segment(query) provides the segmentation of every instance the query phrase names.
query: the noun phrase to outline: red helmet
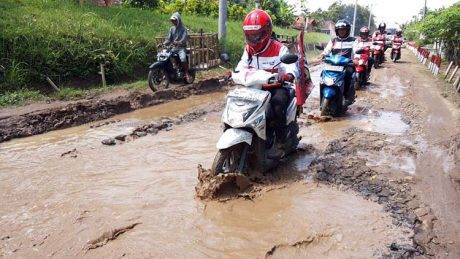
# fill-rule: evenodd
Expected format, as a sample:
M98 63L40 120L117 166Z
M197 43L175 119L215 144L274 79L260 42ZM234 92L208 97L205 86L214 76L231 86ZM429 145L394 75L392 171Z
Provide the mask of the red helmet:
M255 9L248 14L245 18L243 24L243 29L245 36L245 40L248 45L253 52L259 52L263 50L267 45L270 40L272 32L272 22L271 18L268 13L264 11L259 9Z

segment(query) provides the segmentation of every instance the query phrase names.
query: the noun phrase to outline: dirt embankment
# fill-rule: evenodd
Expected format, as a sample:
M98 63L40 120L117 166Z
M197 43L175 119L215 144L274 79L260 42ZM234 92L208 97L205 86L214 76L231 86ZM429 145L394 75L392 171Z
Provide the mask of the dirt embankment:
M0 118L0 143L11 139L40 134L50 131L60 129L81 125L90 122L109 118L115 115L132 111L138 109L163 103L172 100L182 99L192 95L207 93L220 89L220 83L216 77L211 79L207 79L191 85L179 86L153 93L136 91L122 96L117 96L109 98L98 98L74 102L33 111L22 114L14 114L10 116L6 115Z

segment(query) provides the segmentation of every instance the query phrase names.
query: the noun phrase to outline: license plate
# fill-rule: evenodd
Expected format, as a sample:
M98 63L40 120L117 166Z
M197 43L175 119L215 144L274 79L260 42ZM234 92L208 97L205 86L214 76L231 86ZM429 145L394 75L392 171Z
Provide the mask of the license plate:
M324 68L324 70L339 72L341 72L345 69L344 68L343 66L338 66L327 64L326 64Z

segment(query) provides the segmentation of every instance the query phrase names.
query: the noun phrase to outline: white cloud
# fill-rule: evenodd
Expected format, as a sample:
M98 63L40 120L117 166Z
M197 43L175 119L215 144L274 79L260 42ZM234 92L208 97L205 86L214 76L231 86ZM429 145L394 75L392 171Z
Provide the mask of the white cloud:
M358 0L358 4L365 6L371 5L371 10L376 17L377 23L385 21L388 25L393 26L397 24L401 24L409 20L423 8L425 0ZM307 0L307 7L311 10L315 10L319 8L325 10L336 0ZM435 9L451 5L459 1L457 0L427 0L427 7L430 9ZM288 3L295 5L299 3L299 0L287 0ZM347 4L354 3L354 0L343 0L342 2Z

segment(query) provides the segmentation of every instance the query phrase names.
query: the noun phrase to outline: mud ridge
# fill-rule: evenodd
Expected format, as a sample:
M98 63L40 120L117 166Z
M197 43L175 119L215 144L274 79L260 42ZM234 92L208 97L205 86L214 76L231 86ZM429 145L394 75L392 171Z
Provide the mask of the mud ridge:
M292 244L286 244L288 243L275 245L267 252L266 251L265 258L269 258L273 256L277 251L283 248L304 248L314 242L324 238L329 238L333 236L330 234L320 234L318 235L314 235L310 236L305 239L296 242Z
M209 169L205 169L200 165L198 165L198 182L195 188L196 197L205 201L213 201L225 202L240 198L252 200L264 193L278 189L285 188L292 183L303 179L303 172L294 172L290 170L280 170L298 155L311 154L316 153L316 149L310 145L299 146L295 153L291 154L289 158L284 159L278 167L270 171L263 174L255 171L250 171L245 174L237 173L231 173L216 175Z
M88 241L87 244L85 248L86 251L104 246L104 245L120 236L122 234L128 231L133 229L133 228L141 223L137 222L126 226L110 230L105 232L99 237L93 240Z
M185 114L175 117L164 117L160 119L144 125L140 126L135 129L129 134L121 134L114 137L104 139L100 142L105 145L114 145L135 140L135 139L149 135L155 135L159 132L163 130L167 131L172 130L173 126L193 121L211 112L215 112L223 110L223 103L217 103L208 106L208 107L196 109Z
M8 116L0 119L0 143L11 139L40 134L50 131L60 129L76 126L95 121L109 118L115 115L132 111L138 109L163 103L172 100L182 99L192 95L196 95L215 91L221 88L218 78L207 79L192 85L178 86L153 93L135 91L125 96L120 96L109 99L89 99L68 104L64 106L51 108L30 112L22 115Z
M345 132L343 137L331 142L323 153L313 161L310 166L315 180L324 183L351 189L368 199L383 205L386 211L392 215L394 225L404 225L415 231L411 239L414 244L410 245L394 243L389 246L389 252L384 252L383 256L390 258L410 258L417 256L433 257L442 253L446 247L440 243L433 230L433 225L437 219L430 208L421 202L411 187L414 181L413 177L402 174L389 175L380 173L367 166L365 158L359 157L357 151L380 151L389 143L385 143L386 135L353 128ZM401 149L394 152L402 152L403 148Z

